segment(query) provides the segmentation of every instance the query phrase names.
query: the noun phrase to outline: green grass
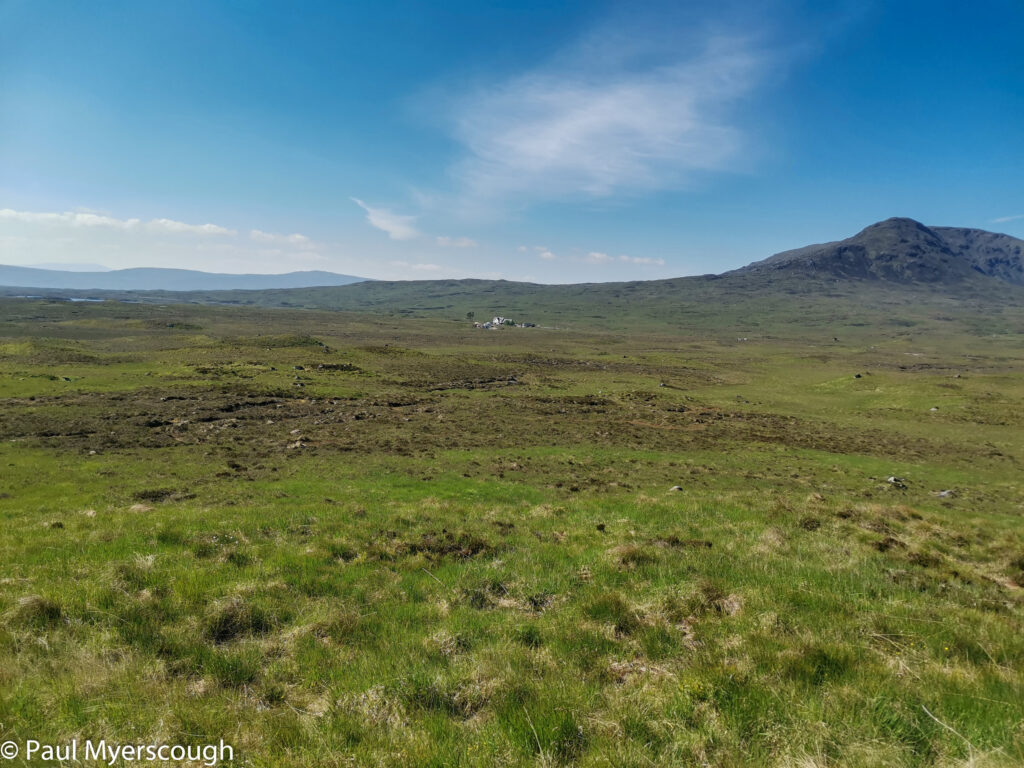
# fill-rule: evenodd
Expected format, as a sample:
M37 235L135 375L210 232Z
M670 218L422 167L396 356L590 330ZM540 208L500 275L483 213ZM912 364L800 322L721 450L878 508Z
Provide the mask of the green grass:
M184 743L228 741L245 765L916 766L1024 764L1024 537L1021 475L1024 347L1020 339L928 330L911 335L880 320L837 342L780 322L767 337L748 342L696 332L511 330L483 334L445 320L286 310L2 301L0 342L0 740L33 738Z

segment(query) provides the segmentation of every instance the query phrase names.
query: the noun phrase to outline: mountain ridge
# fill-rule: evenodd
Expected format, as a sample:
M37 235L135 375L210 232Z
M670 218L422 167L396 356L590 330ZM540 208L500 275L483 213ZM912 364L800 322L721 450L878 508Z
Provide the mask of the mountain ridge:
M779 253L741 268L732 273L761 273L780 270L807 272L842 279L886 280L890 282L944 284L962 282L981 276L1024 286L1024 241L1008 235L978 229L951 227L930 227L912 219L896 217L875 223L846 239L807 246Z

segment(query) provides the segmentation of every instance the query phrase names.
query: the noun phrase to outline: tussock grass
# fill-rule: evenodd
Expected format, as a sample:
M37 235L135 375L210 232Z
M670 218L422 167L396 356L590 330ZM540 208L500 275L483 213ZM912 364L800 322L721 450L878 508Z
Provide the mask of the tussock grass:
M0 302L0 438L0 564L0 738L96 736L116 741L226 739L250 765L996 766L1024 764L1024 540L1018 411L1024 403L1023 347L1013 340L964 335L933 337L897 326L859 327L848 346L788 331L754 345L696 335L564 334L461 336L448 323L333 314Z

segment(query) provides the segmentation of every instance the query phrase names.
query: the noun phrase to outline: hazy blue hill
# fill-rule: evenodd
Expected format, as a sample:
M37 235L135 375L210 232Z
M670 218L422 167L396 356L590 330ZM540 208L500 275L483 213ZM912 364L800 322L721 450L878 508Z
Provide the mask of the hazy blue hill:
M179 269L141 268L91 272L68 271L0 265L0 285L26 288L72 290L115 290L144 291L153 290L178 291L253 290L299 288L314 286L338 286L359 282L365 278L320 271L306 271L272 275L262 274L228 274Z

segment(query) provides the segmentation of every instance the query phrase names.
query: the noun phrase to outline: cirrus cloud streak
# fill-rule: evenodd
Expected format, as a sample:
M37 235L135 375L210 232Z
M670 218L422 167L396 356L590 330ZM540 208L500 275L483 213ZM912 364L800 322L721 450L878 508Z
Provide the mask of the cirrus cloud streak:
M713 37L655 65L619 60L597 40L566 60L475 91L456 104L453 131L467 154L452 170L468 195L479 198L526 197L533 199L600 198L625 193L673 188L684 184L695 172L727 170L743 146L743 133L730 119L730 108L753 89L763 57L743 38Z

